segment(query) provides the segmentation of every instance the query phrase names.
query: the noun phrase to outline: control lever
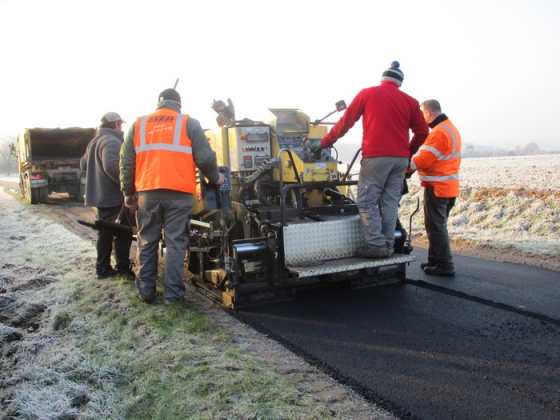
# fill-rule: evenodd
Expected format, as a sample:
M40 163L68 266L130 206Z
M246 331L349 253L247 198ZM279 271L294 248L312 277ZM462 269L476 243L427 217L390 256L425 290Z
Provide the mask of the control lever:
M304 150L306 150L306 153L308 157L309 158L313 161L317 161L321 159L322 151L320 150L317 152L313 152L311 148L311 147L314 143L318 141L319 142L323 139L319 138L310 138L309 136L305 136L303 140L304 140Z
M327 114L326 116L319 120L320 119L315 120L313 124L316 125L320 124L321 122L336 112L339 112L344 110L347 108L346 104L344 100L339 100L335 105L336 109Z
M224 210L231 210L232 206L231 201L231 192L232 188L230 167L226 166L219 166L218 171L224 175L225 181L223 185L219 186L219 200L220 208Z

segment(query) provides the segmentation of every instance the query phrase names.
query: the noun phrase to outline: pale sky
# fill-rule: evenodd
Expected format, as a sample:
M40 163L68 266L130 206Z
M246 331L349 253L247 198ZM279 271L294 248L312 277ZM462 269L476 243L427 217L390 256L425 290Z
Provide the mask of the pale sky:
M0 82L0 137L15 135L27 127L96 127L105 111L116 111L128 122L155 109L159 92L179 81L177 89L182 96L183 112L199 120L205 128L217 128L212 100L232 98L238 119L267 120L269 108L300 108L314 120L334 111L334 103L343 98L348 104L361 89L379 84L381 74L393 60L398 60L405 75L402 90L421 101L436 98L461 132L464 142L510 148L535 142L544 147L560 149L560 14L560 0L401 0L397 2L372 0L236 0L187 1L171 0L0 0L0 39L2 63ZM340 141L350 143L361 142L361 121ZM336 121L341 114L334 114L328 121Z

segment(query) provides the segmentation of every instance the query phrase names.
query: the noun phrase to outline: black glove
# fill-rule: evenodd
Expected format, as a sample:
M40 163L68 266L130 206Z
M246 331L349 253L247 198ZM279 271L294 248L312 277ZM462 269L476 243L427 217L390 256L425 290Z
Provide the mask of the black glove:
M403 182L402 188L401 195L405 195L409 193L409 191L408 184L406 179L404 179Z
M311 151L314 153L319 153L323 148L320 141L315 141L311 146Z

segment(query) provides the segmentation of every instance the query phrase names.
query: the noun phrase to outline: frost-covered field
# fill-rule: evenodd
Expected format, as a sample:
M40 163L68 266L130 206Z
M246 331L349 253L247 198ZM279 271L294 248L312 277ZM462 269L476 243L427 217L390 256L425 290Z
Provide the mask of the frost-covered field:
M531 255L539 255L545 258L560 259L560 175L560 155L539 155L535 156L463 159L460 172L461 186L461 193L450 216L449 232L455 244L463 244L479 247L487 247L506 251L516 251ZM422 202L423 190L420 186L417 175L413 175L409 183L410 193L402 199L401 218L408 226L408 218L415 207L418 199ZM422 210L413 217L413 234L421 239L424 235Z
M461 186L475 188L505 188L509 189L520 188L535 190L547 189L560 191L560 154L554 155L523 156L488 158L475 158L463 159L460 172Z
M473 248L493 249L507 253L513 253L540 257L547 260L560 260L560 174L560 154L545 155L463 159L460 172L461 191L450 217L449 230L453 245L457 246L461 245ZM413 238L417 241L426 241L422 209L423 191L416 173L408 182L410 192L401 200L400 218L408 231L410 216L420 202L420 210L413 216L412 223ZM357 179L360 165L356 164L352 169L353 179ZM346 171L345 165L341 165L340 171Z

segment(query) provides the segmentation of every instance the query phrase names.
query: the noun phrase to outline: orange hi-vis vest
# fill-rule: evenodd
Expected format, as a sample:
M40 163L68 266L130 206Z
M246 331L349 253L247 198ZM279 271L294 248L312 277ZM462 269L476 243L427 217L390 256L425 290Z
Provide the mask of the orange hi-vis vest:
M420 180L429 184L434 187L434 195L437 197L448 198L457 197L459 194L459 171L461 160L461 137L455 126L454 126L449 119L443 121L434 128L424 143L420 148L418 154L413 157L410 166L412 170L417 170L419 175Z
M168 108L161 108L152 114L137 118L133 142L136 154L135 187L138 192L159 189L167 189L194 194L196 186L195 164L192 152L192 142L187 134L186 127L189 116Z

